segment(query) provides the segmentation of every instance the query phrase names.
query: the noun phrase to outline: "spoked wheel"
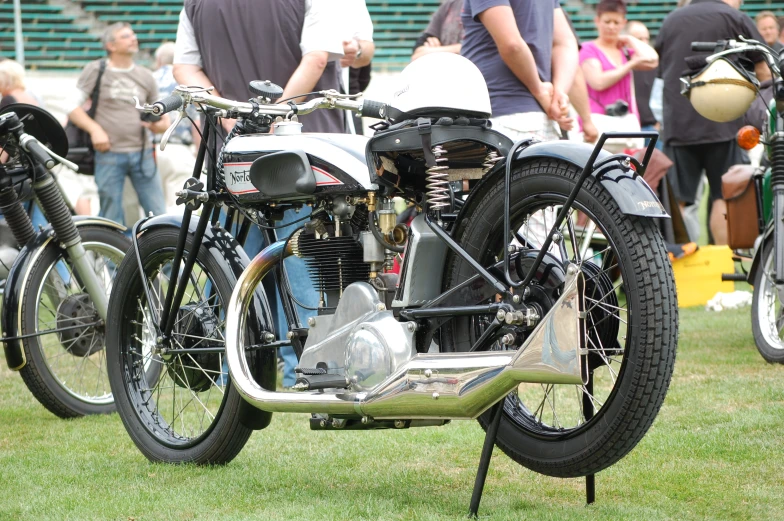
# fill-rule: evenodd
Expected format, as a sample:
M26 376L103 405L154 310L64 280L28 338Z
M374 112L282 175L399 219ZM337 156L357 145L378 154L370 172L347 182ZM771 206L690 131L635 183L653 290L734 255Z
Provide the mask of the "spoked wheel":
M752 331L758 351L766 361L774 363L784 363L784 306L782 302L784 295L784 286L778 289L771 275L774 270L774 240L769 240L765 242L759 267L756 272L753 282L754 287L752 303Z
M83 282L64 251L54 243L50 243L32 264L24 281L25 287L20 301L21 335L40 334L22 341L27 364L19 372L32 393L48 410L63 418L114 412L114 402L107 375L105 344L106 325L99 315ZM108 298L118 268L131 241L117 229L82 226L79 230L89 263L97 275Z
M638 443L653 422L665 396L673 370L677 339L677 310L673 275L662 240L652 221L623 215L614 200L590 177L580 192L557 240L545 255L546 276L537 277L525 293L525 303L540 308L542 317L559 297L567 262L578 264L586 281L585 292L589 381L587 385L522 384L506 398L496 444L515 461L535 471L552 476L575 477L595 473L617 462ZM537 253L580 172L573 165L552 160L526 164L513 172L511 191L512 236L503 237L503 178L484 188L478 199L458 225L454 237L483 266L495 265L510 245ZM489 323L488 317L457 317L442 328L441 349L448 351L466 351L477 341ZM474 275L472 268L458 256L447 257L445 287L451 287ZM495 339L484 349L505 349ZM490 418L487 412L479 420L485 429ZM520 264L525 272L526 260Z
M201 249L176 316L170 342L164 350L155 350L158 327L155 321L160 315L169 285L179 229L161 229L146 232L137 241L151 298L148 302L134 254L129 255L119 268L116 287L109 304L110 322L116 325L108 334L109 377L119 413L127 431L139 449L149 460L176 463L222 464L232 460L245 444L252 431L240 423L238 411L242 400L231 384L224 354L225 308L233 288L214 259ZM150 379L140 368L149 363L159 364L160 375ZM193 246L188 239L186 251Z

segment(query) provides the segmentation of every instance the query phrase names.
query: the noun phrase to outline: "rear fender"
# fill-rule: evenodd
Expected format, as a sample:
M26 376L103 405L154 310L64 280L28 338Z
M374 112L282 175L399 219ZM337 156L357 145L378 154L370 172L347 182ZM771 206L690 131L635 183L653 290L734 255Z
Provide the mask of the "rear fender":
M240 275L251 261L244 249L231 234L218 225L208 225L201 245L222 269L222 273L234 288ZM254 295L254 300L249 309L247 320L249 327L249 335L246 339L247 345L258 345L263 343L262 332L274 332L273 322L266 295L260 285ZM249 356L255 379L259 384L268 389L275 389L277 374L277 354L275 349L261 349L252 352ZM240 420L246 427L256 430L262 429L270 424L272 413L259 410L243 400L240 409ZM170 228L178 230L182 229L182 216L172 215L160 215L152 218L139 225L137 236L162 228ZM191 219L188 232L195 233L198 219Z
M50 223L37 233L20 251L9 272L2 300L2 313L0 313L0 325L3 337L17 337L22 329L21 305L29 270L46 248L56 248L65 251L56 240L55 233ZM20 340L11 340L3 343L4 351L7 364L10 370L19 371L26 365L26 359ZM105 227L125 232L125 227L115 222L100 217L76 216L72 218L77 229L84 226Z
M643 176L630 167L623 164L622 159L610 162L595 170L592 175L596 178L602 186L618 204L621 212L627 215L656 218L670 218L655 193L643 179ZM571 163L581 169L585 167L595 147L591 145L566 141L549 142L537 143L519 151L514 158L515 164L543 158L557 159ZM611 155L602 150L594 164L600 164Z

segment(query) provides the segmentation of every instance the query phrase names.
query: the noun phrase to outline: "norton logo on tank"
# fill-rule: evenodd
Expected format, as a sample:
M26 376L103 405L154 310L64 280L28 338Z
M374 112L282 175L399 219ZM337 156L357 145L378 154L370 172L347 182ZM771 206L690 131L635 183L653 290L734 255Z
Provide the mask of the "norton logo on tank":
M238 162L234 163L224 163L224 180L229 191L234 195L258 192L251 182L249 176L250 168L253 162ZM324 170L315 166L311 166L315 176L317 187L341 185L344 183Z

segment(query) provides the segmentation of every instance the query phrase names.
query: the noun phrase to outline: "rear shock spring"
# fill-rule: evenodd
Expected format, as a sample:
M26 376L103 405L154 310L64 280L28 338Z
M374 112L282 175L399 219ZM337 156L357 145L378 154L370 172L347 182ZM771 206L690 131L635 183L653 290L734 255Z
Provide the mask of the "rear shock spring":
M483 165L483 174L488 173L495 165L497 163L503 159L503 156L499 155L495 150L490 150L487 154L484 160Z
M441 145L433 147L432 152L435 157L436 165L428 169L426 174L427 204L429 209L438 212L450 205L450 197L448 175L449 168L446 156L447 152Z

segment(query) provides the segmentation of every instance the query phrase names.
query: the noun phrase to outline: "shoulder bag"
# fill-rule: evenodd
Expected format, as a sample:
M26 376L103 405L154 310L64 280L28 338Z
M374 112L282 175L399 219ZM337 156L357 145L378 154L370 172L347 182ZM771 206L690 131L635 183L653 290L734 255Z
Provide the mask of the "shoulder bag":
M74 163L78 166L80 174L89 175L94 175L94 151L91 138L89 134L75 125L69 118L65 128L66 135L68 140L69 150L66 158ZM87 115L94 119L97 109L102 77L106 68L106 60L101 60L98 75L91 96L91 104L87 111Z

